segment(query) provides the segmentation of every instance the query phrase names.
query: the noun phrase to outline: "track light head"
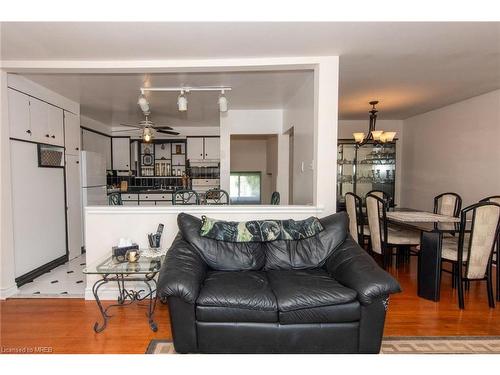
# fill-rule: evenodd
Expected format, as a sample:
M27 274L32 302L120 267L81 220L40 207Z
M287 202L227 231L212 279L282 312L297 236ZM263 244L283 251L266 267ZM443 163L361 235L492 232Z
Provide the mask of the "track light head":
M178 110L182 112L187 111L187 107L188 101L185 95L183 89L177 99Z
M146 115L150 113L150 110L149 103L145 96L141 93L138 99L138 104L143 112Z
M228 108L228 101L226 97L225 98L224 89L223 91L222 89L221 94L218 99L218 103L220 112L227 112Z

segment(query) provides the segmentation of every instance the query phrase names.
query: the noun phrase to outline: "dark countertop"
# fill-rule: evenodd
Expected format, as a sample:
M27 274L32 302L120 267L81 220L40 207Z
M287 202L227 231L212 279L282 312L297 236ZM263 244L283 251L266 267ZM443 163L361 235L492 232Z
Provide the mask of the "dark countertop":
M117 188L117 192L119 192L122 194L171 194L175 192L175 190L171 189L156 189L144 187L143 188L137 187L138 188L131 187L133 188L129 188L126 192L119 191Z

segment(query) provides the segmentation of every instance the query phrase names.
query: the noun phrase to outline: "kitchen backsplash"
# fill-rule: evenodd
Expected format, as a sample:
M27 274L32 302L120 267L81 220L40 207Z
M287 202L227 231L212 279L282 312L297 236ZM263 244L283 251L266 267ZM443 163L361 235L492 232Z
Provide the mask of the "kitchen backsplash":
M139 188L143 187L152 188L164 188L168 189L170 188L174 189L182 187L182 179L178 178L158 177L154 178L148 177L149 178L144 178L132 176L111 176L107 175L107 185L119 187L122 181L126 181L129 188Z

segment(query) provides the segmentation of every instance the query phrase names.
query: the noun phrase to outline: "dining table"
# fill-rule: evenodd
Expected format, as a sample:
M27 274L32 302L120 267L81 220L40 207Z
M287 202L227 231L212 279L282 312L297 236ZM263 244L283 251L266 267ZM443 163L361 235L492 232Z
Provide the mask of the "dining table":
M392 211L387 211L386 216L387 220L390 224L421 232L420 250L418 258L417 285L417 292L418 296L436 302L440 300L441 266L441 254L443 233L450 232L441 230L439 224L460 223L460 218L407 208L399 208Z

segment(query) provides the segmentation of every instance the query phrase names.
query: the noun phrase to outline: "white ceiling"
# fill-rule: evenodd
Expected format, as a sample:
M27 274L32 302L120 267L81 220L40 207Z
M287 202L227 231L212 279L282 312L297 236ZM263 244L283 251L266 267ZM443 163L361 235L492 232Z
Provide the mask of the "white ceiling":
M1 52L3 60L117 60L178 59L326 55L340 55L340 118L345 119L366 119L369 99L379 99L380 119L402 119L500 88L500 23L382 23L92 23L2 23ZM135 94L124 101L122 89L128 86L116 82L121 79L116 77L104 79L93 77L89 81L97 80L96 87L102 87L111 96L102 99L110 106L115 106L123 112L112 117L121 118L126 111L132 119L137 109L129 106ZM77 85L82 99L95 94L92 84L74 76L61 79L61 85ZM270 84L280 85L275 96L276 101L282 100L296 83L297 75L283 76ZM211 84L226 84L232 75L212 79ZM101 111L89 101L82 106L96 112ZM134 76L123 80L135 81L136 87L144 77ZM256 99L255 92L249 90L248 95L248 103ZM171 78L191 84L191 77ZM198 121L200 115L188 114L192 121ZM268 107L271 97L260 96ZM112 81L114 89L103 87ZM211 106L199 111L213 112ZM240 99L235 96L233 105L238 105ZM109 117L102 108L101 118ZM245 78L239 77L235 81L245 82ZM281 79L295 82L280 82Z
M287 71L285 72L249 72L225 73L155 74L140 75L134 74L119 74L113 75L105 74L51 75L24 75L28 78L81 104L81 113L98 121L115 126L121 123L133 123L145 119L137 103L140 87L213 86L229 86L233 89L225 93L228 100L230 109L281 109L300 86L304 84L307 76L312 77L312 71ZM151 110L151 118L155 123L173 126L219 126L219 108L217 102L220 92L192 92L188 94L188 111L180 113L177 109L177 97L179 93L173 92L146 92Z

